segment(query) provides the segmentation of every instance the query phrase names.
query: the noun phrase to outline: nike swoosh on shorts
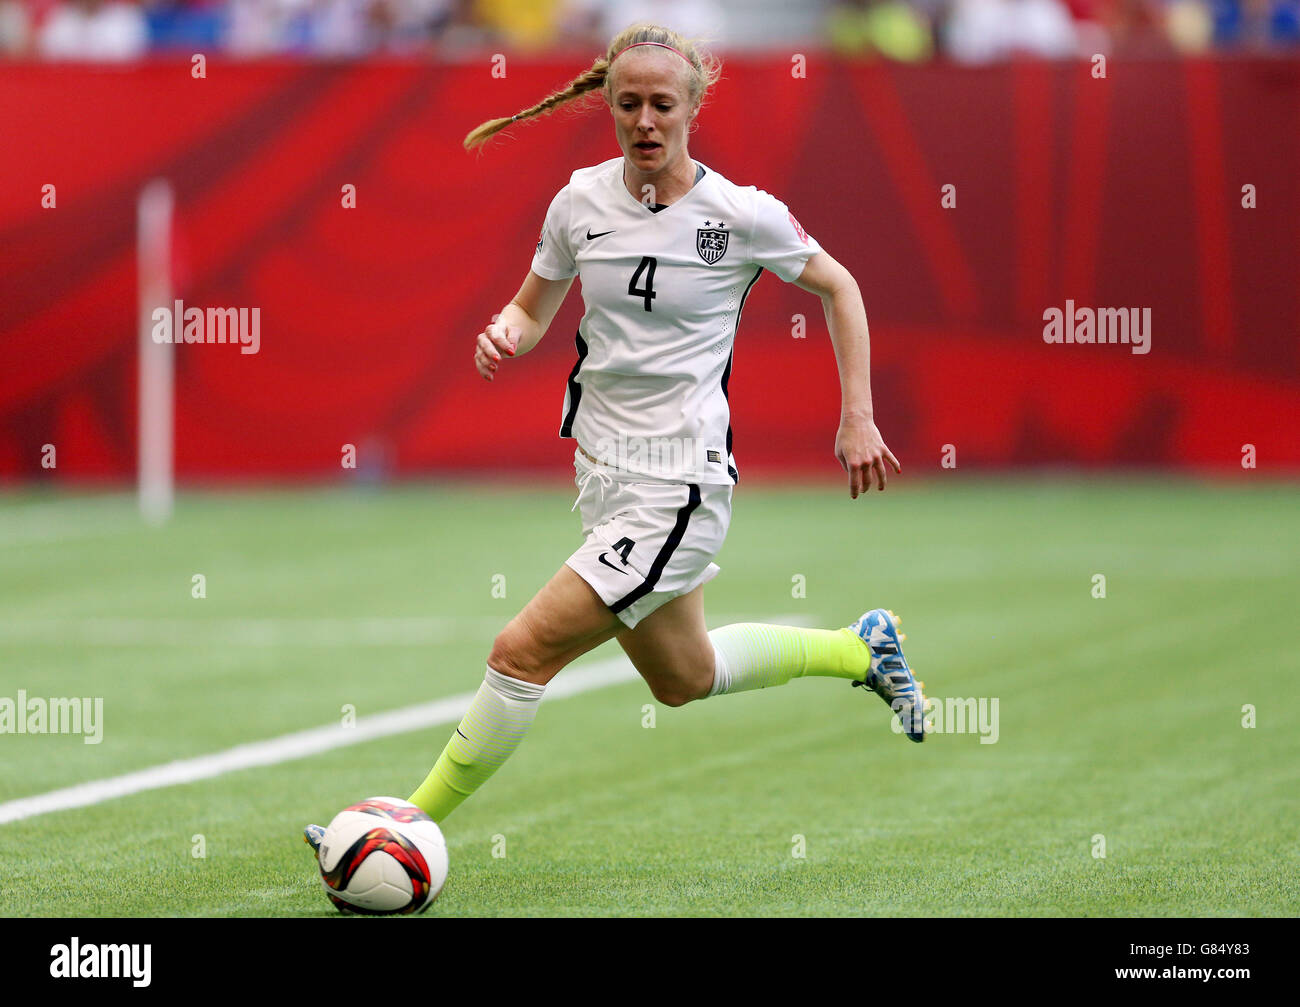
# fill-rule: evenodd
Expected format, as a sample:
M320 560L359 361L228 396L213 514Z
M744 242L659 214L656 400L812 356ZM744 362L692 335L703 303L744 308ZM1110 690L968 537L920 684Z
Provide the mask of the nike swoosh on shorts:
M607 552L602 552L598 557L598 562L603 564L621 574L626 575L626 571L615 566L605 559Z

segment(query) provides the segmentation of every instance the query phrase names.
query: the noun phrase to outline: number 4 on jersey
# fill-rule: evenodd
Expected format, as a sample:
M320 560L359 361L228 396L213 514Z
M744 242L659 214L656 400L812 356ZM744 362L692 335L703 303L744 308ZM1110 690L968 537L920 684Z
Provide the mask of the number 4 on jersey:
M647 312L652 310L652 300L656 296L653 286L657 261L655 257L643 256L640 263L629 282L628 293L630 295L644 298L644 307ZM646 286L638 289L637 284L643 273L646 273Z

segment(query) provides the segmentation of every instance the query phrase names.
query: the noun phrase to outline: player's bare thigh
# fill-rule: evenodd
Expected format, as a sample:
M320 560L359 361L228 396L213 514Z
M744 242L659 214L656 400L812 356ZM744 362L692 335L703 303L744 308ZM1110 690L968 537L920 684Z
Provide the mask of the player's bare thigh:
M713 683L714 669L714 651L705 625L702 584L691 591L668 602L640 621L635 628L618 633L619 642L660 703L675 707L706 696Z
M567 664L615 636L623 625L585 580L565 564L497 636L487 662L490 667L502 674L538 684L545 684Z

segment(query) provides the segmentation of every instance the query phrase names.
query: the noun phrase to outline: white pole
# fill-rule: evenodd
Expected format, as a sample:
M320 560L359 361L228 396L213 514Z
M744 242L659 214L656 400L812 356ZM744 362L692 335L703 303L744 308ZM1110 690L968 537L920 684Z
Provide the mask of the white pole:
M139 297L137 447L138 497L142 517L151 524L163 523L170 517L173 505L174 356L172 344L153 342L153 312L160 307L172 312L171 249L173 191L165 179L154 179L141 192L138 205L137 257ZM173 319L179 333L180 319Z

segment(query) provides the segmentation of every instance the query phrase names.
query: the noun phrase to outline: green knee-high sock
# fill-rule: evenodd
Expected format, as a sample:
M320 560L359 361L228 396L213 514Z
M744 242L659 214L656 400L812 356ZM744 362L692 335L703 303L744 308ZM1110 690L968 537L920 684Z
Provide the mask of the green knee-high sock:
M409 799L439 823L489 778L515 749L534 719L545 687L502 675L489 667L475 698L426 779Z
M862 680L870 669L870 651L862 640L850 629L825 630L756 623L740 623L721 627L709 633L715 652L715 678L709 695L739 692L783 684L795 677L823 676Z

